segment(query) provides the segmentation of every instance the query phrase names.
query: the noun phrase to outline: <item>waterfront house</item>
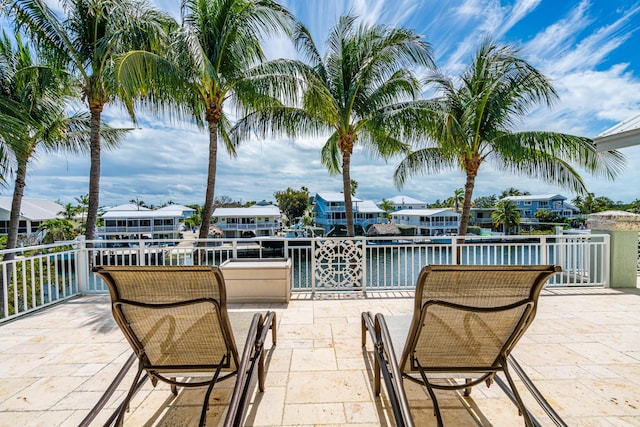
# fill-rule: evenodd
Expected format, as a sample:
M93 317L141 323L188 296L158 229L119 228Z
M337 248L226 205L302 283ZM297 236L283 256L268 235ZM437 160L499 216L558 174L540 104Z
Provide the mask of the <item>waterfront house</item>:
M457 234L459 227L461 214L448 209L404 209L391 214L393 224L397 225L415 227L415 235L432 236L437 236Z
M281 227L281 213L278 207L273 205L268 205L256 204L246 208L241 207L233 208L216 208L212 216L214 224L223 232L224 236L229 238L242 237L269 236L275 236Z
M154 210L132 204L125 204L105 209L103 215L104 225L97 227L96 234L98 238L106 240L117 239L138 239L142 238L163 239L179 239L183 220L196 213L194 209L180 205L170 205Z
M401 195L399 195L388 199L385 199L393 204L393 211L397 211L407 209L428 209L428 203L417 199Z
M509 200L514 202L520 212L521 224L533 222L537 222L535 215L538 210L544 209L557 214L561 217L573 219L580 215L579 209L567 201L566 197L559 194L546 194L542 195L507 196L501 200Z
M61 213L65 208L58 203L45 199L23 198L21 205L18 232L19 235L28 235L38 233L39 228L43 221L62 217ZM7 235L8 232L12 201L12 197L0 197L0 235Z
M316 225L324 229L325 235L338 226L342 226L346 225L346 212L343 193L331 192L320 192L315 195L314 201L313 212ZM369 226L373 224L382 224L388 222L385 216L385 212L376 205L373 201L367 200L362 200L356 197L352 197L354 226L359 229L366 231Z
M469 223L470 226L476 226L487 229L492 229L494 222L492 216L492 214L495 210L494 206L490 208L471 208L470 212Z

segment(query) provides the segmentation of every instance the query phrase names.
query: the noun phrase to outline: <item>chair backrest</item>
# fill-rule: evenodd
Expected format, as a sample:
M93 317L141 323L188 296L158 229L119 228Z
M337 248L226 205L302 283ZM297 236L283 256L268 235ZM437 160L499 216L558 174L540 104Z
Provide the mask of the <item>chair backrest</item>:
M238 355L227 312L225 286L223 276L217 267L207 266L103 266L93 269L106 282L110 293L114 318L146 369L151 369L157 372L205 372L214 370L221 365L225 371L236 371L238 364Z
M499 362L508 355L534 318L539 295L549 277L561 269L552 265L512 266L499 266L431 265L423 268L417 281L414 312L409 333L400 362L401 372L416 371L418 362L427 372L488 372L499 366Z

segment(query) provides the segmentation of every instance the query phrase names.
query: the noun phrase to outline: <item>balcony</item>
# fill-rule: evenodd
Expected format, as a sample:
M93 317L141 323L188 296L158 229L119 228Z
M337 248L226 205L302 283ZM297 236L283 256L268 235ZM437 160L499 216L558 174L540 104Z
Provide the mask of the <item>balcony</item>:
M215 239L202 249L194 241L142 242L138 248L86 248L83 241L37 247L17 254L14 273L7 278L8 262L1 262L4 283L9 283L12 291L6 305L16 311L0 325L0 425L78 425L111 381L131 350L113 321L104 287L88 270L86 263L167 264L189 264L195 250L205 250L209 262L219 264L224 259L242 257L246 250L259 257L286 254L293 263L293 294L290 303L230 304L230 312L276 310L278 321L278 345L268 351L266 392L254 396L246 425L299 425L301 420L309 424L358 425L393 425L388 399L373 396L371 383L373 360L371 343L364 352L360 346L360 312L371 311L407 320L413 309L413 288L419 268L426 263L558 263L565 273L554 277L542 296L536 320L514 352L524 369L569 425L640 425L640 316L640 289L618 290L608 288L609 244L607 237L581 236L507 237L490 243L480 238L467 238L467 243L432 244L418 238L388 239L283 239L280 253L265 243L275 239ZM495 385L490 388L476 387L469 398L450 392L439 392L446 425L523 425L515 408ZM124 425L141 425L151 418L153 425L191 425L199 416L199 402L205 390L184 390L173 400L167 385L145 386L132 403ZM340 264L339 251L321 251L314 246L325 242L346 246L351 269L359 273L356 282L344 283L315 280L317 267ZM406 383L416 425L435 425L431 402L423 390ZM224 407L230 398L231 382L222 382L213 392L207 425L218 425L224 417ZM545 426L546 417L524 391L527 405ZM113 409L131 380L127 377L107 407ZM308 253L326 252L333 262L316 262ZM93 424L102 425L111 412L106 409ZM353 268L353 254L359 253L359 268ZM29 284L29 280L38 282L38 288Z
M253 398L246 424L280 426L305 424L360 425L393 425L387 399L373 396L371 383L373 362L370 344L364 352L360 346L360 312L370 310L392 316L407 316L413 309L412 293L408 291L364 295L333 294L311 299L308 294L296 294L288 304L254 304L230 305L230 313L271 309L278 313L278 345L270 349L267 359L266 391ZM600 289L546 290L541 298L538 316L514 354L544 394L569 425L640 425L640 330L638 324L640 309L640 294L637 290L621 291ZM107 295L77 298L0 326L0 425L76 426L97 400L130 353L128 345L112 319ZM445 425L485 425L506 426L523 425L515 408L495 384L490 388L477 386L469 398L450 392L439 392ZM153 425L192 425L199 415L203 389L183 391L173 400L168 386L160 384L154 389L148 382L132 403L124 425L142 425L151 418ZM425 392L408 383L408 393L416 425L435 426L431 403ZM224 407L230 398L230 383L223 382L213 390L207 425L218 425L224 416ZM528 398L525 402L539 420L547 421ZM102 425L111 411L104 410L93 425ZM129 376L116 394L120 400L130 380ZM116 403L108 402L108 408L113 409Z

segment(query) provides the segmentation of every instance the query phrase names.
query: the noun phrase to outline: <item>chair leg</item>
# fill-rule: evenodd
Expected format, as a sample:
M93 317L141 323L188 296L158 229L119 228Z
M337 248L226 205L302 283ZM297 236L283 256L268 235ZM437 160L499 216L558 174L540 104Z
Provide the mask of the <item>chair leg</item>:
M516 400L519 413L524 418L525 426L530 427L534 427L534 424L517 390L514 382L509 372L506 360L504 360L502 364L504 373Z
M276 318L276 314L277 313L273 312L273 316L271 324L272 336L272 344L275 345L276 345L277 341L277 330L276 332L277 325Z
M433 389L424 371L420 365L418 365L419 371L425 386L426 387L432 401L434 408L434 414L437 419L437 423L438 427L442 427L444 426L437 398Z
M473 387L466 387L464 390L464 396L470 396L472 388ZM471 379L470 378L466 378L465 380L465 384L467 384L471 383Z
M174 396L177 396L178 392L177 391L177 386L175 384L171 384L171 391ZM176 379L175 377L171 377L172 382L173 381L176 381Z
M132 398L136 388L137 383L140 378L143 371L141 362L139 364L138 369L136 373L135 377L124 401L122 402L116 423L117 426L122 426L124 419L124 414L129 410L129 406L131 398Z
M265 388L265 377L264 358L265 358L264 354L264 350L263 348L260 352L259 356L258 371L258 387L260 392L264 392Z

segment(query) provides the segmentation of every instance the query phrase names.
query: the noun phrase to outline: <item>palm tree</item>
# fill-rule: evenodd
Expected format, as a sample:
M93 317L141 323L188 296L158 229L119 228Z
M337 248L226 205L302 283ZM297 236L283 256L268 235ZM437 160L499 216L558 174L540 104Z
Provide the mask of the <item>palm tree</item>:
M68 203L63 206L63 210L59 212L58 211L58 215L62 215L65 220L69 220L69 221L73 220L79 211L77 206L72 205L71 203Z
M354 236L352 186L350 174L351 158L356 144L361 145L372 154L387 158L401 152L407 152L416 122L410 113L413 101L417 99L421 91L420 83L409 68L415 65L433 67L430 46L417 33L401 28L391 28L380 25L370 26L355 24L356 17L346 16L341 18L329 35L326 43L327 51L322 57L305 26L298 25L295 34L296 45L307 60L307 65L299 65L298 71L304 78L304 94L301 106L294 106L265 108L239 122L234 130L241 136L254 132L265 134L270 132L292 136L303 134L315 135L327 132L329 136L321 151L322 162L332 174L342 174L348 236Z
M519 56L518 51L510 46L499 46L486 39L481 45L470 65L459 78L460 84L457 88L453 80L437 73L429 78L441 95L423 103L422 122L427 139L425 147L411 153L397 167L394 178L400 187L409 176L424 172L433 173L458 168L466 174L465 192L459 234L466 235L475 180L481 165L488 161L502 171L526 175L559 185L577 193L584 193L586 189L582 179L571 163L583 167L586 171L613 179L624 167L624 157L616 151L597 153L593 142L587 138L546 131L514 131L513 126L537 104L550 105L558 97L548 79Z
M228 133L231 128L228 112L222 107L231 102L242 113L276 101L260 91L266 87L273 88L274 77L268 71L260 41L262 36L288 31L293 18L284 8L271 0L183 0L182 9L184 15L182 26L173 33L171 50L164 56L142 51L135 52L125 55L119 66L119 84L126 98L143 98L158 111L168 111L196 121L199 126L208 128L209 140L209 150L207 184L199 238L207 238L214 207L218 141L220 137L228 153L235 157L238 141L233 141ZM282 70L281 75L291 75Z
M387 199L382 199L382 200L379 206L385 213L388 221L390 222L391 218L391 213L394 209L395 206L393 202Z
M459 206L464 200L464 189L460 188L459 188L454 191L454 194L453 199L454 197L455 211L458 212L459 210Z
M118 95L112 73L112 65L117 56L133 49L146 49L157 48L165 30L172 21L166 16L149 7L146 2L135 0L69 0L61 2L66 16L59 17L46 5L45 0L7 0L7 8L16 26L24 30L46 54L75 75L81 88L81 99L88 106L90 115L90 154L89 201L87 217L87 240L94 240L99 202L100 161L101 143L101 115L105 105L116 100Z
M76 197L75 198L76 202L79 204L79 208L81 213L81 219L80 234L84 234L85 230L85 213L88 207L89 202L89 198L88 194L87 194Z
M0 114L12 115L21 126L20 144L8 144L16 165L14 187L8 234L7 249L16 248L21 205L29 162L37 150L52 151L64 151L74 153L89 151L89 118L87 114L69 114L65 109L65 104L73 94L72 88L69 84L69 74L57 72L49 63L39 64L37 59L33 58L30 49L23 44L19 33L15 38L15 48L7 35L3 34L0 44L0 72L3 77L3 101L0 106ZM101 130L107 147L114 147L127 131L123 129L113 129L105 125ZM7 254L6 260L13 258L13 254ZM3 108L7 105L14 105L13 109Z
M513 201L507 200L500 200L496 205L496 207L491 216L495 226L498 227L502 225L504 232L508 235L510 229L520 224L520 212L517 208L517 205Z

